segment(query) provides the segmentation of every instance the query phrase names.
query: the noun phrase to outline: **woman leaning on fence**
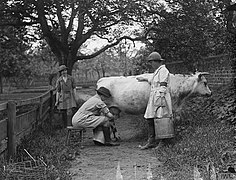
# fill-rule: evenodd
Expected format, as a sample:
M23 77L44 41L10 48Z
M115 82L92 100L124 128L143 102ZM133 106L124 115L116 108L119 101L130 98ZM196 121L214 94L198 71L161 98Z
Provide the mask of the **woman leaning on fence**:
M67 69L68 69L65 65L61 65L59 68L60 77L58 79L56 85L57 90L56 97L56 101L55 106L62 112L62 116L64 127L71 126L72 126L72 121L71 123L72 116L76 110L76 100L75 96L76 92L76 88L75 81L73 77L67 74Z

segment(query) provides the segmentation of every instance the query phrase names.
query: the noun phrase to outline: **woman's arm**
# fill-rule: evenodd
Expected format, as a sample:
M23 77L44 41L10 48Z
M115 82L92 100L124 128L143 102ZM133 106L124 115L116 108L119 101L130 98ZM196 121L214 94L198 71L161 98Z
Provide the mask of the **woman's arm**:
M143 75L140 75L136 76L136 78L137 80L142 82L143 81L147 81L145 82L151 83L151 81L150 77L148 77Z
M56 101L55 99L56 103L55 101L55 106L58 106L59 102L59 93L61 90L59 79L58 79L56 83L56 92L57 90L56 95Z

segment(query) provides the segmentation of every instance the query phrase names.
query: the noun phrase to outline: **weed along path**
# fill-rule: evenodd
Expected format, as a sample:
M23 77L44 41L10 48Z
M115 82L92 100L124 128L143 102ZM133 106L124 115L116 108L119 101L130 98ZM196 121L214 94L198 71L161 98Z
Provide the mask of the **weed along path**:
M92 131L87 129L85 143L84 142L85 147L81 151L81 153L76 160L72 162L72 168L69 170L72 174L74 180L116 180L116 176L120 172L124 180L138 180L147 179L147 177L152 175L154 180L155 174L152 173L152 169L157 168L161 165L156 158L153 150L147 150L143 151L139 149L139 145L145 142L140 140L140 133L141 133L138 129L137 116L124 115L116 122L118 131L120 134L121 139L120 146L112 147L102 147L94 145L92 139ZM119 163L120 169L118 166Z
M121 174L123 176L123 180L141 180L150 178L152 176L155 180L158 176L152 172L154 168L156 174L157 170L161 165L155 155L154 150L140 150L138 146L145 143L145 138L143 138L143 134L141 126L144 124L141 120L142 116L136 116L132 115L122 114L120 118L116 122L117 129L121 138L120 145L121 146L109 147L94 146L92 139L92 130L88 129L85 134L84 148L81 151L79 156L72 162L72 166L69 170L72 175L72 180L116 180L118 175Z

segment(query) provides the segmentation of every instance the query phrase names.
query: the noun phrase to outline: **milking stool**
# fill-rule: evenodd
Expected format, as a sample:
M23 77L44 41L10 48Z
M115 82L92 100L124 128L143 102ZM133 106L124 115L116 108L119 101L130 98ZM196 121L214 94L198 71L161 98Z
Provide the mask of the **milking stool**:
M84 133L86 132L85 128L81 127L78 127L76 128L72 126L68 126L67 129L66 145L67 146L72 145L73 142L73 146L74 145L78 143L80 146L80 148L84 148L83 144L84 138ZM79 137L78 135L79 133Z

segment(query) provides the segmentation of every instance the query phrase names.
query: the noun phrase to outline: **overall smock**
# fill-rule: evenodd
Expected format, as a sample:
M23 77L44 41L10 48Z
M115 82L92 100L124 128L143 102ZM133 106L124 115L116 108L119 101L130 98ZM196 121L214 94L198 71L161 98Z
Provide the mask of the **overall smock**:
M59 109L72 109L70 108L76 107L76 101L74 95L74 88L76 88L75 82L73 77L69 75L67 77L66 83L61 75L57 81L56 86L56 87L59 94L59 103L57 107Z
M79 109L75 114L72 119L73 128L74 127L95 128L103 123L109 119L104 115L110 112L106 104L101 100L100 96L96 94L85 102Z
M149 100L147 106L144 117L147 119L152 118L159 118L168 117L172 116L172 108L170 92L170 86L169 88L170 80L170 74L168 70L165 66L166 65L161 65L154 73L151 82L151 88ZM167 87L163 86L160 86L160 83L163 82L167 83Z

